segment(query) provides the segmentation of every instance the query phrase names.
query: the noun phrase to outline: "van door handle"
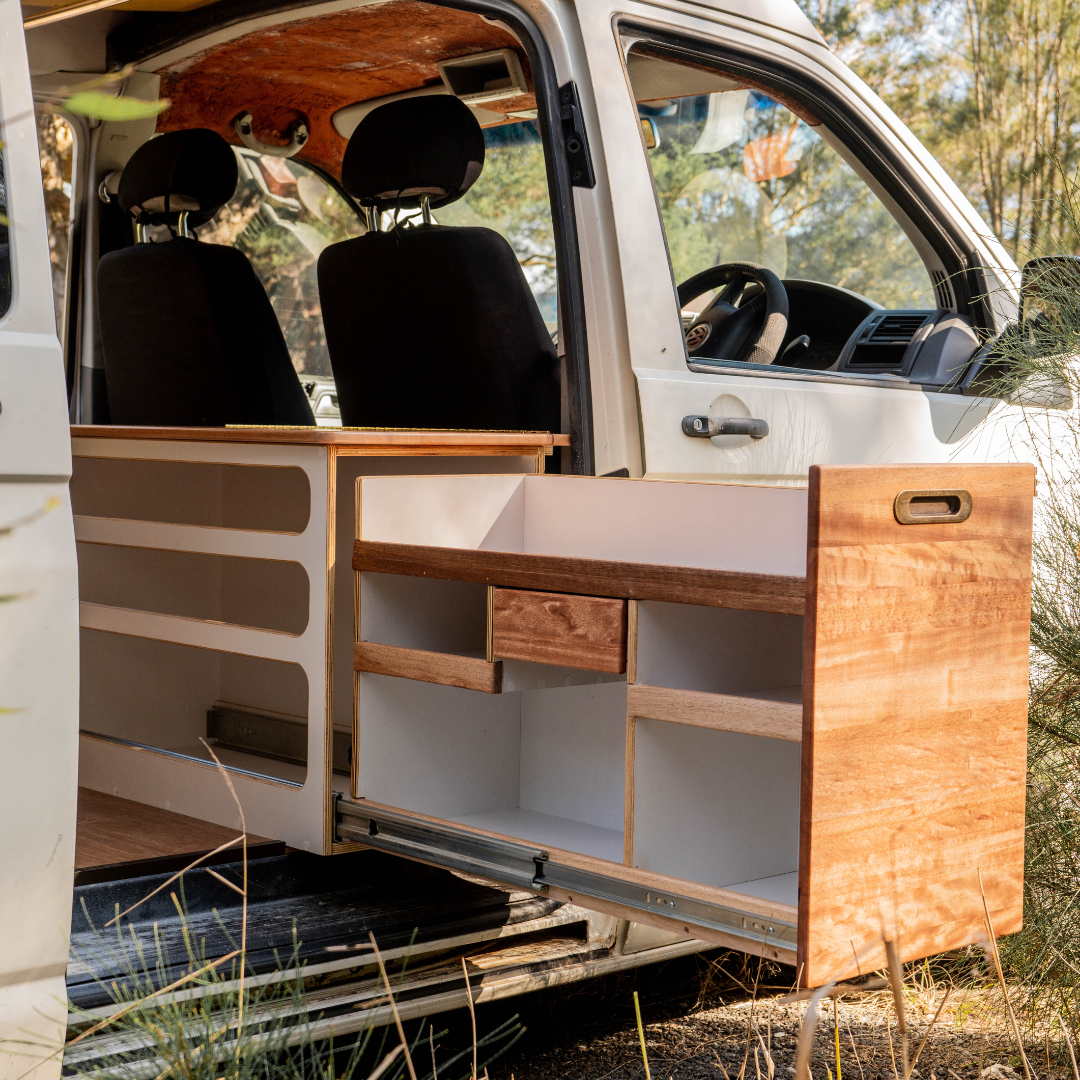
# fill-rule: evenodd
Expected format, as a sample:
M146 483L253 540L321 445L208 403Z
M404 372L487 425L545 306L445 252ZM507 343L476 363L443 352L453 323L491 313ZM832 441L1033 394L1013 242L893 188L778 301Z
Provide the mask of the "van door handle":
M712 417L697 415L684 416L681 426L683 432L687 437L702 438L710 438L722 435L748 435L754 439L762 439L769 435L769 426L765 420L745 417Z

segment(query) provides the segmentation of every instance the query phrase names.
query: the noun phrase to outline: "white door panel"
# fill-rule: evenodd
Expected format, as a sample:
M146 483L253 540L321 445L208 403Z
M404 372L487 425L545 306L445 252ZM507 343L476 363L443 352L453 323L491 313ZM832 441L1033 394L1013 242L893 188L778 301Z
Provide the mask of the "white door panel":
M10 236L12 295L11 309L0 317L0 822L0 1035L0 1080L50 1080L60 1074L61 1057L51 1052L59 1046L66 1027L65 988L75 843L78 736L78 588L73 526L69 501L70 451L63 359L56 334L51 275L36 130L19 3L0 0L0 116L4 143L3 158Z
M646 475L651 478L684 478L805 485L810 464L847 463L882 463L1011 460L1011 455L1000 424L982 425L992 406L987 400L918 390L844 384L840 379L816 381L637 369L646 455ZM712 440L687 437L680 426L686 415L741 416L763 419L769 424L770 435L758 441L747 436L722 436Z

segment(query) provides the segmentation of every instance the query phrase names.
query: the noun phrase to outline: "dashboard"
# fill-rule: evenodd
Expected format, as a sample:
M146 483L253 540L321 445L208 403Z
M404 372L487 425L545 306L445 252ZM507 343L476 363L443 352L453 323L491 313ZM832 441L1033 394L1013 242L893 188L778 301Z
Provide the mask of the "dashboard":
M885 309L854 292L823 283L798 279L784 279L789 305L788 328L775 364L783 367L853 374L891 374L928 386L955 386L981 344L968 319L945 309Z

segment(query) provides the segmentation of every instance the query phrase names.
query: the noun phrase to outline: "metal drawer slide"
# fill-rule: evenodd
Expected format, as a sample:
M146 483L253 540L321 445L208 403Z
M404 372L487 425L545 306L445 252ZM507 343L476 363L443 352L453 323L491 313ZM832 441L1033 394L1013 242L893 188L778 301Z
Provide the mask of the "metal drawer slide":
M335 814L337 838L512 885L540 892L553 885L583 898L592 897L637 910L663 914L692 927L702 927L752 941L793 950L797 947L797 926L702 900L671 893L659 893L620 879L552 861L547 850L527 844L478 835L466 829L421 819L338 797Z

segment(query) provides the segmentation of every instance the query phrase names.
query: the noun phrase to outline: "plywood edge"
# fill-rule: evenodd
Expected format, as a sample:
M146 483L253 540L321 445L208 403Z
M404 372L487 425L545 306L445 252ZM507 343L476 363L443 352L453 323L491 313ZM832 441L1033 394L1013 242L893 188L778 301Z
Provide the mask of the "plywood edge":
M635 717L766 737L801 743L803 728L803 708L801 704L750 697L669 688L635 682L627 687L628 713Z
M661 601L796 615L804 613L806 578L797 576L574 557L358 540L354 546L353 566L355 570L464 581L515 588L612 598Z
M500 661L489 662L485 659L361 641L354 643L354 671L411 679L489 693L502 693L502 665Z
M412 449L422 451L434 448L474 448L479 451L491 451L498 448L513 450L522 456L555 446L569 446L569 435L539 432L402 429L361 429L273 426L195 427L166 427L107 425L70 425L71 438L94 438L212 442L277 443L335 445L344 448L393 448L395 452L406 454Z

